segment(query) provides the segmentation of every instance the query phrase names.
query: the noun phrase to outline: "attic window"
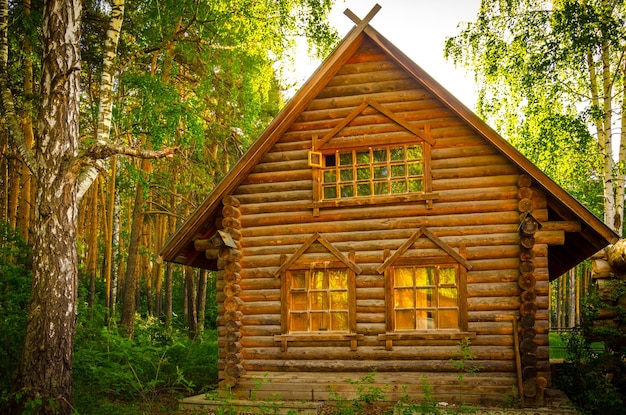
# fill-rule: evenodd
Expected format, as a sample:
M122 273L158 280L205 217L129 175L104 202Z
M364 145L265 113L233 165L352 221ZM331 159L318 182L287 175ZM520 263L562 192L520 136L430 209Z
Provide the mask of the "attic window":
M363 149L337 150L323 154L323 163L321 174L321 200L334 200L350 198L402 194L412 194L424 193L425 189L424 160L424 151L422 143L401 145L373 147Z

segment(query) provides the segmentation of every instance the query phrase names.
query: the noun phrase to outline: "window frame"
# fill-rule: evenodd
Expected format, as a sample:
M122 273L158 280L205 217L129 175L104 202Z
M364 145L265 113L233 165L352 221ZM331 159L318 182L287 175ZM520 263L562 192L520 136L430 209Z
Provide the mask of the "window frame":
M313 188L313 199L312 206L316 214L320 213L317 209L327 207L350 206L377 204L387 204L405 201L425 201L428 209L432 208L433 201L438 199L438 194L432 192L431 157L431 144L424 140L416 140L413 136L411 140L401 140L391 143L366 143L359 146L334 147L324 148L316 151L314 157L320 163L311 163L312 154L308 156L312 172ZM390 160L390 148L402 146L406 148L420 144L422 148L422 170L423 190L419 192L409 192L407 181L407 192L401 193L391 193L391 189L387 194L356 195L342 198L324 199L323 195L324 191L323 175L327 156L341 152L351 151L356 152L367 149L371 151L380 148L387 149L388 160ZM386 181L391 186L391 171ZM369 160L370 169L373 175L372 167L373 160ZM356 176L351 183L356 183ZM375 193L372 185L371 192ZM373 182L375 178L369 179Z
M351 287L350 277L351 269L345 267L334 267L330 268L312 267L305 269L291 269L285 272L286 286L286 306L285 310L287 314L286 319L287 326L284 332L295 335L302 334L322 333L333 334L345 334L350 332L351 323L350 308L350 299L354 291ZM345 312L347 315L347 328L340 330L325 329L311 330L312 315L317 314L329 314L328 320L328 324L332 326L332 318L329 316L334 312ZM315 272L324 272L324 278L329 280L331 271L343 271L345 274L346 286L341 288L334 289L330 287L330 282L327 283L328 287L318 288L311 287L312 274ZM331 304L330 297L333 292L346 292L346 309L332 309ZM311 293L320 293L326 297L327 295L329 303L327 308L313 309L311 302ZM293 330L293 314L306 315L306 320L307 330ZM306 305L306 310L293 310L293 294L304 294ZM305 287L294 287L294 273L304 273Z
M398 332L435 331L441 332L446 331L459 331L462 326L461 317L460 284L460 264L453 262L433 264L394 265L390 269L390 281L389 281L393 306L392 317L392 332ZM432 284L422 285L418 285L413 276L413 285L398 286L396 283L396 270L403 269L427 269L430 268L434 269L435 280ZM415 300L419 291L424 289L432 289L436 305L429 307L419 305L416 300L412 307L398 307L396 304L396 295L399 290L411 290ZM434 312L434 319L436 327L430 328L418 328L419 323L416 317L413 322L414 328L398 328L398 311L410 311L417 314L420 311L429 311ZM451 288L456 289L456 306L441 306L439 303L439 295L440 289ZM442 310L455 310L457 314L456 327L442 328L439 323ZM455 279L454 284L442 284L440 279L440 273L441 269L454 269L455 273Z

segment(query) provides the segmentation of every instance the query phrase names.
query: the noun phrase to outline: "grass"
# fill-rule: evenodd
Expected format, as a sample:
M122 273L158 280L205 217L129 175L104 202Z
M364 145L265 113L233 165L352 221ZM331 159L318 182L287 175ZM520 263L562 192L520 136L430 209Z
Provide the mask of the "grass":
M561 333L549 332L549 342L550 346L549 353L550 360L564 360L567 356L567 346L566 342ZM592 349L604 350L604 344L601 342L595 342L591 344Z

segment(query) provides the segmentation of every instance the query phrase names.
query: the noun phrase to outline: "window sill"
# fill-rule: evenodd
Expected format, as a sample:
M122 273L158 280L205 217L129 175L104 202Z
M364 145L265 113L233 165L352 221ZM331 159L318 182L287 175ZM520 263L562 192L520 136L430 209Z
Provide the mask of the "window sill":
M344 207L359 206L379 204L389 204L401 202L426 201L429 207L432 207L432 201L439 199L439 194L435 193L415 193L413 194L398 194L382 196L356 197L341 199L336 199L317 201L313 202L309 207L315 209L325 208Z
M379 334L378 336L378 340L384 340L386 344L385 345L386 350L393 350L393 340L463 340L467 338L472 339L476 338L476 332L471 332L451 331L445 330L427 330L423 331L416 331L398 332Z
M350 341L350 347L352 351L356 351L358 340L362 340L365 336L363 334L349 333L332 333L319 332L315 333L293 333L274 336L274 341L281 342L281 351L287 351L288 346L288 342L299 341Z

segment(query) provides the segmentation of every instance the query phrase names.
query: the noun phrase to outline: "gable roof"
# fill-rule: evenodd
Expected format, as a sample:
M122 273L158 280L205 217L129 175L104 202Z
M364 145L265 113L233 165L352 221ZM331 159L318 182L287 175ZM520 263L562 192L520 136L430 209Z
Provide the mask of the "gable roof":
M309 104L325 87L346 62L365 41L370 41L431 94L521 170L528 174L534 182L547 192L549 220L577 221L581 224L579 232L565 232L565 245L549 247L549 269L551 278L555 278L601 249L619 239L613 231L551 179L409 58L369 25L368 16L351 30L333 52L321 65L295 95L203 202L168 241L159 254L164 260L204 268L214 268L216 264L194 250L194 239L210 237L217 231L212 222L224 197L230 194L239 186ZM327 136L326 141L337 132L333 129ZM353 117L364 109L359 106ZM367 105L377 107L376 103L368 102Z

